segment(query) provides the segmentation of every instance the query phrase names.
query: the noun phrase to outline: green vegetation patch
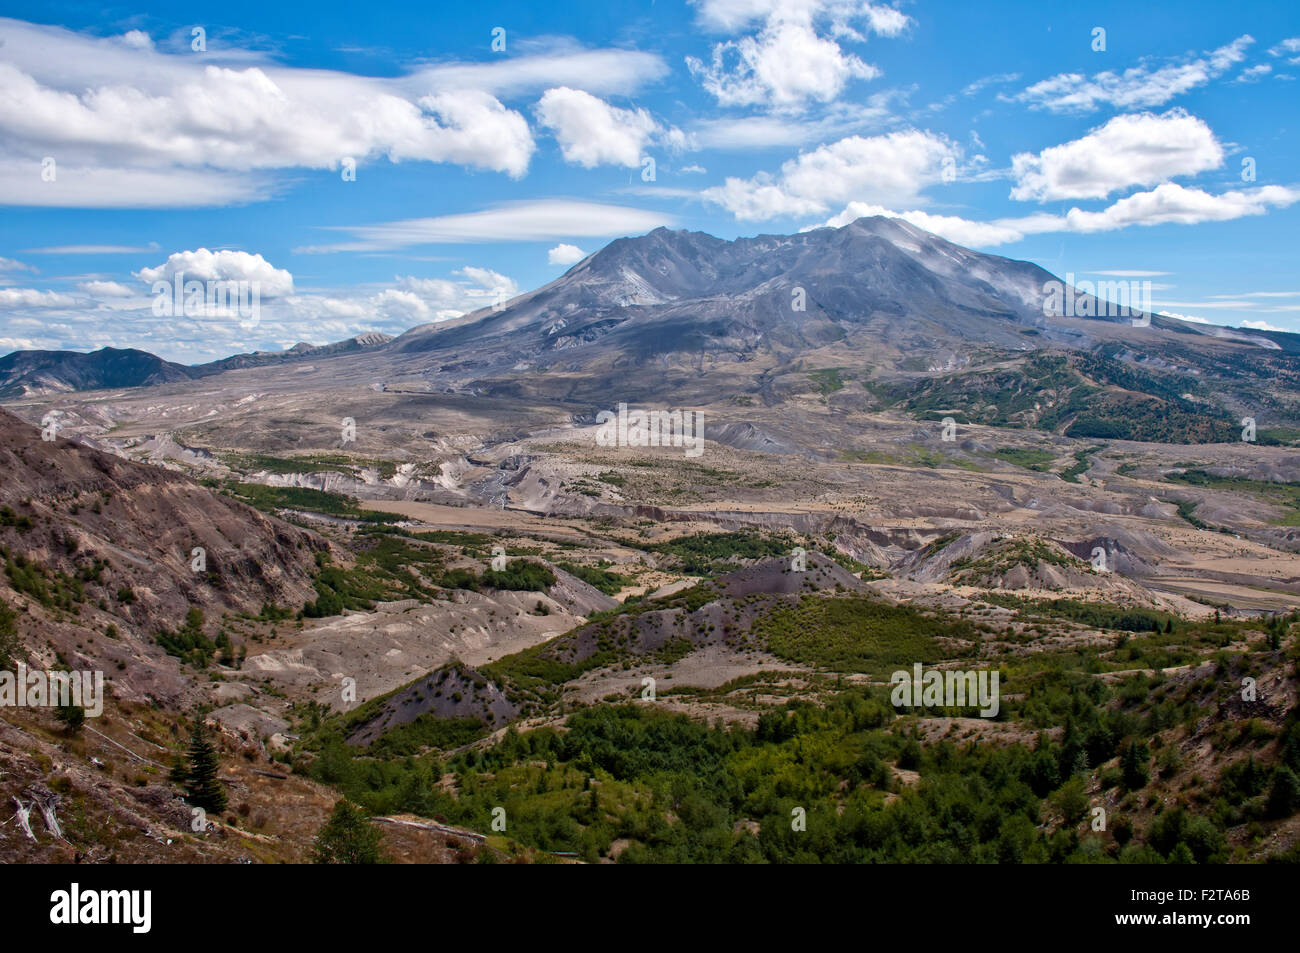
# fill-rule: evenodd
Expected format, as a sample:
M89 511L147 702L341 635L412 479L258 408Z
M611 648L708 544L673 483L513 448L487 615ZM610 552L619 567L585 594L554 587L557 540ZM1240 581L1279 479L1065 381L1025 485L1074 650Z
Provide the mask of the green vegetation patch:
M846 672L862 672L886 678L893 670L911 667L915 662L932 663L945 656L936 637L974 638L974 629L964 621L924 615L915 609L859 597L839 598L803 596L796 605L777 607L756 620L750 632L773 654L784 659Z
M998 458L1023 468L1039 472L1048 472L1056 455L1050 451L1033 448L1014 447L1016 448L1000 448L994 452Z

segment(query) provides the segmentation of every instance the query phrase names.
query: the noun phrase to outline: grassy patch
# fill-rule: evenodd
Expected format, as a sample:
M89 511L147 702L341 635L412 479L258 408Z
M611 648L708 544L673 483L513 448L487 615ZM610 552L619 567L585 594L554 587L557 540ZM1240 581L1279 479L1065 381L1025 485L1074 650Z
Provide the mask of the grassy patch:
M865 598L831 598L804 596L797 605L778 607L756 620L750 632L775 655L788 660L848 672L863 672L883 677L897 669L907 668L916 662L931 663L944 656L935 638L939 636L970 637L974 632L967 623L927 616L910 607L893 605Z

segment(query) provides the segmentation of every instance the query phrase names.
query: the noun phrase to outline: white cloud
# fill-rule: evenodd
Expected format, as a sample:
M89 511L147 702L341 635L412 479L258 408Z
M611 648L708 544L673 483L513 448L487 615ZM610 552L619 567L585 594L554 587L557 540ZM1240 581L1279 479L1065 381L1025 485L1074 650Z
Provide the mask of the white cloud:
M845 54L834 41L817 35L809 23L777 21L767 25L757 36L715 45L709 65L695 58L688 58L688 66L706 90L723 106L768 105L779 108L800 107L808 101L828 102L836 98L852 78L871 79L880 75L879 70L851 54Z
M68 295L54 292L23 288L0 288L0 310L74 307L76 303L76 299Z
M436 71L390 79L280 66L242 50L223 51L221 61L212 55L163 53L134 33L125 38L102 38L10 20L0 20L6 41L0 83L0 203L107 207L221 205L264 198L272 192L281 169L337 169L342 159L447 162L521 177L527 169L534 147L526 119L485 90L435 83ZM41 159L55 157L57 174L51 183L41 179Z
M1222 47L1181 62L1172 62L1155 68L1144 62L1121 73L1106 71L1088 77L1078 73L1060 74L1030 86L1017 95L1003 98L1060 113L1094 111L1104 105L1125 109L1159 106L1186 92L1207 84L1244 59L1246 48L1255 41L1247 34Z
M872 137L852 136L808 152L784 163L778 176L761 173L750 179L728 177L723 185L704 190L702 198L722 206L741 220L761 220L783 216L817 214L840 202L893 203L912 201L923 187L941 180L946 159L954 170L961 151L949 140L931 133L913 130Z
M540 43L516 44L523 52L486 62L439 64L416 70L399 82L403 88L416 92L431 88L484 90L499 96L521 95L556 86L579 86L593 93L629 95L647 84L665 77L671 71L661 57L653 53L628 49L583 49L570 43L551 40L548 46Z
M130 288L118 282L109 280L92 280L78 284L78 290L93 297L120 298L127 298L136 296L139 292Z
M1287 57L1287 62L1293 65L1300 65L1300 52L1300 37L1291 37L1283 40L1268 50L1269 55L1276 57Z
M134 49L147 50L154 50L154 44L152 38L145 32L138 30L131 30L122 35L120 39L123 44Z
M518 294L519 288L515 280L490 269L467 265L456 272L463 280L401 276L396 278L396 286L384 289L365 299L333 300L332 305L335 313L349 313L353 308L374 320L397 322L397 329L404 330L413 324L452 319L499 301L503 302ZM312 299L305 295L302 310L307 310Z
M1290 291L1286 292L1249 292L1236 295L1211 295L1210 298L1281 298L1300 297L1300 291Z
M216 281L238 281L245 280L258 283L261 298L273 298L293 294L293 277L287 270L275 268L259 254L228 250L211 251L205 248L174 253L161 265L151 268L146 267L133 274L143 282L171 281L179 274L184 276L183 280Z
M1010 196L1021 201L1090 198L1105 198L1115 191L1134 185L1151 185L1179 175L1192 175L1221 166L1224 152L1207 123L1178 109L1159 116L1146 113L1117 116L1078 140L1048 148L1037 154L1023 153L1013 156L1013 174L1016 180Z
M184 207L198 208L229 205L264 199L273 193L273 180L265 174L225 172L203 169L169 168L127 168L94 166L92 160L56 163L56 176L53 182L41 180L41 163L33 159L11 158L0 154L0 205L81 208L161 208Z
M466 242L518 241L555 241L563 238L606 237L640 234L659 226L676 224L674 216L665 213L622 206L573 200L546 199L512 204L481 211L342 228L356 235L356 241L296 249L302 253L315 253L391 249L426 244L452 244Z
M568 266L574 264L586 257L587 253L577 246L565 243L560 243L548 251L548 265Z
M409 323L423 323L428 321L433 313L427 302L415 292L392 289L387 289L375 297L374 302L375 311L379 316Z
M917 210L895 212L883 207L859 202L852 202L839 214L826 221L824 225L832 227L840 227L865 216L883 216L901 219L955 243L969 247L988 247L1017 241L1024 237L1023 233L1014 228L999 224L973 221L954 216L940 216Z
M155 241L146 246L106 245L94 245L90 244L53 246L25 249L24 252L30 254L78 254L82 255L99 254L135 254L156 251L160 248Z
M87 350L107 345L139 347L172 359L190 362L217 358L249 350L280 350L298 342L329 343L375 329L398 334L417 324L450 319L518 294L518 282L489 268L466 266L444 278L397 276L390 283L291 294L262 300L260 321L252 328L234 312L203 316L153 315L153 299L147 288L122 297L123 285L98 279L84 281L77 295L30 289L0 289L0 311L4 311L8 347ZM230 265L210 268L208 273L253 274L259 269L245 261L243 270ZM112 310L113 322L105 321L101 311ZM173 269L165 264L150 272Z
M487 295L495 297L502 295L512 297L518 293L519 289L517 284L514 280L491 269L472 266L465 266L457 272L470 280L474 287L467 288L466 293L471 297L481 297Z
M0 272L25 271L36 272L34 267L20 261L13 259L4 257L0 257Z
M1260 330L1276 332L1285 332L1289 329L1281 328L1261 320L1243 320L1240 327L1256 330Z
M697 4L702 24L729 34L763 23L757 34L714 44L707 64L697 57L686 57L689 70L720 104L731 106L761 105L780 110L799 110L811 102L833 102L852 79L875 79L881 71L842 48L841 41L863 42L863 30L885 36L898 36L910 22L909 17L887 6L836 0L704 0Z
M688 141L692 148L739 151L776 146L800 146L842 138L851 134L882 129L895 119L890 102L898 96L896 91L875 93L861 102L832 104L820 111L816 117L766 114L738 117L717 117L696 119L689 128Z
M850 22L856 19L865 19L867 28L884 36L898 36L907 26L911 20L899 11L886 5L854 0L690 0L697 9L700 23L708 29L724 33L734 33L780 14L790 15L799 13L829 19L831 23L831 31L837 35L847 35L851 32Z
M1247 216L1266 214L1269 207L1286 207L1300 200L1300 190L1279 186L1267 186L1250 190L1230 191L1217 195L1171 183L1165 183L1150 191L1137 193L1122 199L1101 212L1089 212L1074 208L1067 213L1066 220L1069 230L1086 233L1113 230L1131 225L1194 224L1210 221L1225 221Z
M1257 82L1265 76L1272 72L1272 66L1266 63L1262 63L1247 68L1236 78L1235 82L1242 83L1248 83Z
M646 146L660 127L645 109L632 110L615 107L585 91L563 86L546 91L536 107L540 123L553 131L566 161L590 168L603 164L633 167L639 166Z
M1265 214L1270 207L1285 207L1300 201L1300 189L1272 186L1215 195L1166 182L1153 190L1134 194L1118 201L1101 211L1085 211L1075 207L1063 215L1045 213L980 222L953 216L940 216L917 210L902 212L860 202L850 203L841 213L820 224L836 228L865 215L882 215L899 218L960 244L972 247L991 247L1018 241L1029 235L1051 233L1095 233L1137 226L1168 224L1190 225L1210 221L1226 221L1252 215ZM1195 307L1215 307L1208 303L1197 303Z

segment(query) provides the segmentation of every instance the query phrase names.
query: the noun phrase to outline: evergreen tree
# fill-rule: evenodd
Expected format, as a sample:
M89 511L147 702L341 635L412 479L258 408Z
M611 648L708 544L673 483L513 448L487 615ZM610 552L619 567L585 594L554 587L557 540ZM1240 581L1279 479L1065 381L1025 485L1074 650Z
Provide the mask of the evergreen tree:
M74 734L80 731L86 717L84 708L73 704L60 706L56 709L55 718L62 723L69 734Z
M184 785L188 777L188 765L184 754L178 751L174 754L169 772L169 780L175 784L180 785Z
M1282 818L1290 816L1300 809L1300 778L1286 766L1280 766L1275 770L1268 800L1268 813L1273 817Z
M184 783L187 799L192 806L201 807L207 812L217 814L224 810L227 804L226 794L217 776L218 760L214 746L208 739L201 722L194 727L188 751L188 771Z
M1149 777L1148 764L1149 752L1145 745L1130 741L1122 750L1120 763L1124 787L1130 791L1142 788L1148 783Z
M320 864L375 864L383 862L384 858L380 850L381 835L372 825L369 818L360 808L343 798L336 803L329 818L318 833L314 844L313 861Z

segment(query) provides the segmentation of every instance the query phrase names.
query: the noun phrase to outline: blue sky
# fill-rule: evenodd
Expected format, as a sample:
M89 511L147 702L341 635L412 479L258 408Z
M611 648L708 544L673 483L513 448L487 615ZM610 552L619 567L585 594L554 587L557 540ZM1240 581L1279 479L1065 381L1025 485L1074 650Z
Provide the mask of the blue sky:
M0 349L137 346L188 364L246 350L335 341L369 329L393 332L474 309L540 285L613 238L667 225L732 237L841 224L863 214L896 214L969 247L1036 262L1062 276L1150 279L1156 309L1203 322L1300 330L1300 7L1292 3L1029 3L867 3L844 0L665 0L639 4L225 3L211 11L173 5L5 4L0 32ZM256 283L259 314L158 315L154 283L185 278Z

